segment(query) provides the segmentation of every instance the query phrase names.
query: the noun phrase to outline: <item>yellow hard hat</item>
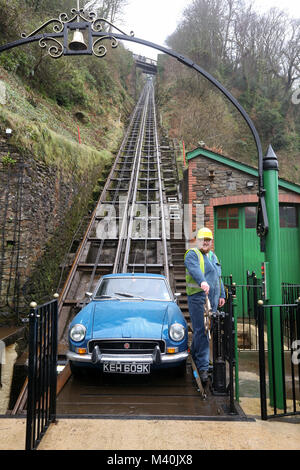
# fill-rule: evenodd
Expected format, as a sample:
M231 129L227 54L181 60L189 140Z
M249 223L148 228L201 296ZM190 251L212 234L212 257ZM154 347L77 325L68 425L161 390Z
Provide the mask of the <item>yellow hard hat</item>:
M207 238L212 240L213 239L213 235L211 230L205 227L202 227L198 232L197 237L198 239L202 239Z

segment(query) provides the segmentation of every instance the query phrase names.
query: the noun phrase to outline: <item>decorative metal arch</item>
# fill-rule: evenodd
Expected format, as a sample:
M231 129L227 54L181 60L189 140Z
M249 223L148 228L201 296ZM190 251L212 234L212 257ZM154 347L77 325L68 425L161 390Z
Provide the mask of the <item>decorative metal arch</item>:
M154 43L135 37L132 31L129 36L104 18L97 18L96 14L92 12L85 16L84 10L79 8L79 1L77 0L77 9L71 9L71 18L65 13L61 13L58 18L52 18L28 35L23 32L22 39L0 46L0 53L4 52L23 45L38 42L41 48L48 48L48 54L53 58L57 59L63 56L76 55L94 55L98 57L103 57L107 54L107 49L103 42L110 39L112 48L117 48L119 40L137 43L157 50L172 57L184 65L198 72L217 88L234 106L242 116L246 122L253 136L256 145L258 156L258 166L259 172L258 185L259 189L258 194L259 199L258 210L257 233L261 240L261 249L264 250L264 241L269 228L265 199L265 193L263 177L263 156L261 142L257 131L251 119L244 109L228 90L210 74L198 65L188 58L174 51ZM78 30L85 33L88 43L85 50L74 51L69 49L69 32ZM47 28L52 25L53 32L48 32L40 33L43 29ZM110 31L104 31L105 27L109 27ZM116 31L116 33L112 32L112 29Z

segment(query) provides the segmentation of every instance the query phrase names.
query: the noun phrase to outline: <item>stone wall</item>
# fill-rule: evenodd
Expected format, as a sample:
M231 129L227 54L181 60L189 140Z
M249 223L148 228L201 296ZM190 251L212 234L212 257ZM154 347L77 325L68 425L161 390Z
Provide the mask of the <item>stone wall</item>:
M60 274L59 265L68 250L70 242L81 218L87 213L90 197L97 180L101 175L101 168L95 168L82 177L71 173L67 174L55 165L50 166L35 159L30 155L19 152L3 138L0 142L0 325L16 322L28 306L28 302L33 299L39 301L50 299Z
M196 227L196 215L197 205L204 205L204 225L214 231L214 207L235 204L257 203L258 199L257 195L258 191L258 178L221 163L212 161L204 156L197 156L189 161L188 174L187 196L185 197L192 206L192 216L190 230L192 240L198 227ZM291 203L300 203L300 196L287 190L281 188L279 192L280 202Z
M19 188L19 184L23 171L23 160L20 156L5 140L0 140L0 155L1 159L0 166L0 308L2 319L4 320L11 315L12 302L11 295L15 289L15 279L18 261L17 258L16 246L19 236L20 222L19 197L20 199Z

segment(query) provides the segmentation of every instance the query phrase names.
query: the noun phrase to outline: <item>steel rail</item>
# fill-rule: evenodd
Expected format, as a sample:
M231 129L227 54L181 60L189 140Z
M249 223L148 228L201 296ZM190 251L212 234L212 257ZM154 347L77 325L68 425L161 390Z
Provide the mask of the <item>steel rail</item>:
M122 272L127 272L128 268L129 261L129 257L131 242L131 238L133 230L134 214L137 196L138 185L139 177L142 155L147 119L147 115L149 108L149 96L150 92L149 88L149 84L146 84L146 93L147 93L145 102L143 115L140 132L139 141L137 149L137 161L136 172L133 176L133 189L132 202L130 211L127 237L124 256L123 263Z
M61 310L66 299L72 282L76 273L79 262L85 248L88 239L95 222L100 206L104 203L107 192L111 182L111 178L114 173L116 168L120 161L125 145L126 145L135 120L138 108L135 107L128 127L123 140L117 156L111 171L100 198L95 208L91 218L90 222L77 252L75 258L68 276L66 280L59 298L58 311L60 317Z
M152 105L152 101L150 100L149 116L148 117L147 122L146 137L147 141L145 141L144 150L148 158L145 164L147 168L142 170L140 180L142 186L144 179L144 173L146 173L146 190L145 188L146 194L146 202L147 212L145 217L138 218L136 216L134 220L141 220L145 222L145 229L144 252L144 272L146 272L148 247L149 235L149 203L150 205L149 198L149 193L150 187L149 189L150 182L151 162L149 157L150 149L148 152L148 146L150 147L149 141L151 132L151 129L153 125L151 118Z
M120 230L119 231L119 239L113 271L113 273L119 272L121 263L123 267L122 270L124 271L125 268L124 263L121 258L124 246L124 242L128 237L128 217L129 205L133 200L132 196L134 191L134 186L140 159L141 149L144 133L145 121L147 106L144 104L148 102L148 97L145 86L137 107L142 107L142 114L140 124L139 133L137 137L137 142L135 152L133 165L133 169L127 197L124 207L123 218Z
M152 155L156 162L156 170L158 175L157 179L158 185L159 203L161 215L162 230L161 237L163 246L164 270L164 274L169 278L168 254L165 224L164 204L160 166L160 155L158 133L156 117L156 113L153 84L149 82L147 100L145 112L145 119L140 135L144 141L139 150L139 157L136 174L134 178L134 188L132 200L132 204L130 213L128 230L122 272L128 272L130 250L132 243L132 237L134 222L136 219L135 214L137 197L141 163L142 159L147 158L142 155L143 151L147 154L148 158L147 178L146 199L147 210L149 207L149 195L150 191L149 184L149 172ZM145 219L147 226L145 231L144 246L144 270L146 273L147 265L147 253L148 229L149 215Z
M162 188L161 167L160 169L161 162L161 158L160 147L158 139L157 125L156 110L154 95L154 89L152 89L153 108L154 126L156 131L155 134L155 139L156 153L157 163L158 179L160 200L161 218L162 237L164 262L164 268L165 276L169 279L169 264L168 257L167 238L166 231L165 216L163 194Z
M120 191L125 189L121 187L124 180L126 170L128 163L130 167L130 161L129 161L132 157L128 155L128 149L125 153L124 148L122 152L127 154L126 156L121 155L120 159L125 160L119 163L122 164L122 169L117 171L120 172L117 179L117 183L116 187L108 190L109 191L113 191L113 197L111 201L109 201L112 206L116 205ZM97 269L105 242L108 239L102 238L98 248L94 267L89 281L88 290L90 293L93 284ZM139 114L137 113L134 118L133 124L127 141L126 142L126 147L134 144L134 138L133 134L135 131L139 118ZM115 179L111 177L114 176L114 172L109 179L110 185Z

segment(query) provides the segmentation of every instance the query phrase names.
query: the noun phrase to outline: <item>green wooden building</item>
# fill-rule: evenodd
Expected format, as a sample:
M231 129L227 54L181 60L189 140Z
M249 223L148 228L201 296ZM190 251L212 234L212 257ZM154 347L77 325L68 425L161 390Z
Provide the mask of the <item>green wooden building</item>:
M265 254L260 252L259 239L256 233L257 188L258 173L257 169L229 158L205 148L200 147L187 154L188 168L185 173L184 184L184 202L192 205L192 216L190 224L191 241L197 230L196 207L204 204L204 225L208 226L214 233L215 250L222 263L222 270L223 276L233 275L234 281L238 284L245 284L247 280L247 271L255 271L258 277L261 277L261 267ZM280 222L280 226L282 258L282 279L284 283L300 284L300 186L279 178Z

